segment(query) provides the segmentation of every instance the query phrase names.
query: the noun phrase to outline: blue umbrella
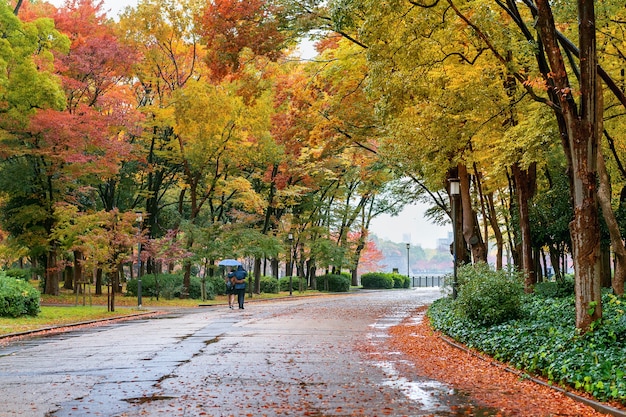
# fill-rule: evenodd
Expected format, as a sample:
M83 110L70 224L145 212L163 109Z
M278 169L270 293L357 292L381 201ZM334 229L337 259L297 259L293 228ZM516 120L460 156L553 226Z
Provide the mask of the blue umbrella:
M238 266L242 264L238 261L234 259L224 259L218 263L218 266Z

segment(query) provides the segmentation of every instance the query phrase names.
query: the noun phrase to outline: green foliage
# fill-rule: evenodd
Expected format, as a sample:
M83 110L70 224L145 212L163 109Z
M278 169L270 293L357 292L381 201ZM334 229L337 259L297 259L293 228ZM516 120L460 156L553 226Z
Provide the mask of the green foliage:
M393 273L373 272L364 274L361 277L361 283L363 288L368 289L380 289L403 288L410 288L410 278L401 274Z
M5 317L19 317L24 315L35 316L40 312L40 293L27 282L13 278L4 277L0 279L0 316Z
M520 317L523 293L523 283L522 274L511 270L507 271L503 270L497 271L490 270L488 265L483 263L479 264L462 266L458 271L459 292L454 306L460 314L475 322L485 325L493 325Z
M535 294L542 297L547 298L559 298L566 297L574 295L575 288L574 287L574 279L570 276L558 281L544 282L536 284L534 290Z
M321 284L324 291L335 292L348 292L350 288L351 280L349 274L325 274L325 275L318 277L318 287Z
M304 278L296 276L292 276L291 279L292 287L292 291L300 290L301 287L303 291L306 290L306 283ZM289 291L290 277L284 277L279 280L280 291Z
M4 271L0 271L0 277L4 276L7 277L13 278L25 281L29 281L32 273L31 269L12 268Z
M411 283L411 281L410 277L404 275L398 274L392 274L392 276L394 283L394 288L409 288Z
M213 277L206 277L205 282L207 294L207 299L211 299L215 298L215 295L224 295L226 292L226 287L225 280L221 277L215 276Z
M142 285L142 295L151 297L168 299L179 298L183 289L183 274L149 274L141 277ZM201 282L199 277L191 277L189 291L189 298L194 299L201 299ZM127 282L127 295L132 296L137 296L137 279L132 279ZM211 285L207 285L207 298L214 298L214 290Z
M428 312L433 327L443 332L469 347L486 353L500 361L508 363L529 373L545 377L552 383L566 385L586 392L601 401L619 401L626 404L626 372L622 364L626 361L626 328L625 299L606 293L602 296L603 310L603 319L592 332L582 335L575 328L575 308L573 296L555 299L546 298L542 295L533 294L526 297L521 318L497 325L485 326L458 314L454 301L449 298L440 299L433 303Z
M279 293L280 288L278 280L274 277L262 276L260 279L260 293L272 293L274 294Z

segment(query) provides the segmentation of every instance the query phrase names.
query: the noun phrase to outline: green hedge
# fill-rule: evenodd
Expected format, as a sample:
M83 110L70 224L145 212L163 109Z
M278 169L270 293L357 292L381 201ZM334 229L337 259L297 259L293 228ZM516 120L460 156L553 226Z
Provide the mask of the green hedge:
M411 283L410 278L404 275L396 273L372 272L361 275L361 281L362 287L366 289L381 289L404 288L409 288Z
M292 283L292 291L299 291L301 287L304 292L307 286L305 278L296 276L291 277ZM290 277L283 277L279 279L280 291L284 292L288 292L289 290Z
M167 299L180 298L183 287L183 274L149 274L141 277L142 283L142 296ZM188 297L192 299L201 299L201 283L200 278L193 276L190 280L190 285ZM137 279L132 279L127 282L127 295L132 296L137 296ZM213 280L207 283L207 298L214 298L215 291L212 287Z
M351 280L350 276L347 274L325 274L317 278L317 282L318 290L333 292L347 292L350 290Z
M33 272L30 268L23 269L19 268L12 268L0 272L0 276L3 276L17 279L25 281L29 281Z
M275 294L279 293L280 289L279 282L275 277L262 276L260 279L260 293L268 293Z
M24 315L35 316L40 312L40 293L31 285L23 280L5 277L0 279L0 316L5 317L19 317Z

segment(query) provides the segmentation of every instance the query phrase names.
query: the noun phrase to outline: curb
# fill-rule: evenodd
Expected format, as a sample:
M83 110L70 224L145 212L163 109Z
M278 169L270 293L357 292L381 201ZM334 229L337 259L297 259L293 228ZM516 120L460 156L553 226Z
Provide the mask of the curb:
M117 321L127 319L129 320L156 315L165 313L162 311L148 311L150 312L139 313L135 314L90 320L88 321L71 323L55 326L44 327L31 330L0 335L0 340L18 337L33 335L38 333L51 332L62 329L67 328L79 327L96 323L101 323L113 321Z
M533 377L526 373L509 367L494 360L489 360L464 346L443 335L439 335L438 337L449 345L465 352L486 362L488 362L492 365L514 374L522 378L528 379L533 382L557 391L577 401L589 406L599 412L610 415L614 417L626 417L626 411L609 406L582 396L575 394L565 389L548 383L539 379Z

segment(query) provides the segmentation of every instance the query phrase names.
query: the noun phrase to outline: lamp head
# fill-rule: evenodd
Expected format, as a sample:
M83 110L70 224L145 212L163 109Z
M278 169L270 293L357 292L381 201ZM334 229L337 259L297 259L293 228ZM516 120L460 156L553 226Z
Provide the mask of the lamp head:
M460 180L457 178L452 178L448 180L449 182L449 191L451 196L456 196L460 195Z

